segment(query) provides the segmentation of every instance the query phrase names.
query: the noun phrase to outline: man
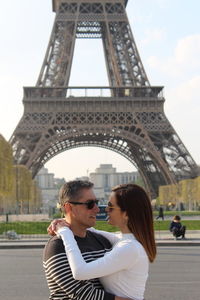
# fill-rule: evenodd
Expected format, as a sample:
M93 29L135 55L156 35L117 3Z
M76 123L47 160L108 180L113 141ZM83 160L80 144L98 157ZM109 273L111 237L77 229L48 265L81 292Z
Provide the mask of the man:
M172 233L176 240L178 240L178 237L182 237L180 238L185 239L186 226L182 226L181 222L179 221L181 221L181 217L179 215L175 215L172 222L171 221L170 227L169 229Z
M163 207L160 206L159 211L159 213L157 217L156 216L156 220L160 218L162 218L163 221L164 219L164 212Z
M96 216L99 211L96 198L92 189L94 185L90 182L86 181L75 180L64 184L60 191L59 198L61 209L65 215L65 219L70 225L70 227L74 234L79 247L86 262L104 256L106 252L111 250L111 243L101 235L87 231L87 228L95 226L96 220ZM102 286L98 279L79 281L74 279L69 265L67 259L62 239L54 235L48 242L44 250L43 260L47 281L50 291L50 299L63 300L73 299L82 300L124 300L124 298L118 297L104 291ZM48 230L52 234L51 227Z

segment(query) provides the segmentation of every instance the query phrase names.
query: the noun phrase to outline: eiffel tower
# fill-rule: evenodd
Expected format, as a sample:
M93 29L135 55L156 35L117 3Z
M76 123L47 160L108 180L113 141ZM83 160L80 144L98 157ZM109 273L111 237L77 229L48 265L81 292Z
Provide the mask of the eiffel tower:
M72 148L88 146L95 146L110 149L120 154L129 160L139 171L152 197L158 196L158 186L175 183L186 178L195 178L198 174L198 167L166 117L164 111L163 86L151 86L139 55L126 13L127 0L52 0L53 10L56 14L52 32L38 80L35 87L25 87L23 99L24 107L24 113L10 140L13 150L16 163L25 165L31 170L34 177L43 165L55 155ZM68 86L76 38L97 38L102 39L109 82L109 87L72 87Z

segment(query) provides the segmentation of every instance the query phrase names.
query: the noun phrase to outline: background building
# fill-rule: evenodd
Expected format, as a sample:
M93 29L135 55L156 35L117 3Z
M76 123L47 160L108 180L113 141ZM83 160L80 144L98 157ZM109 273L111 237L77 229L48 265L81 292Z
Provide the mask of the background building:
M58 200L58 195L60 187L65 183L65 179L55 178L53 173L48 173L48 169L43 167L38 173L35 178L41 191L42 195L42 199L43 207L42 206L43 213L50 213L50 214L54 213Z
M112 187L116 185L121 184L133 182L137 182L140 178L137 172L117 172L115 168L110 164L100 164L99 168L96 168L95 172L91 173L87 176L77 177L76 180L89 180L94 183L94 190L96 197L100 200L100 204L106 204L110 195ZM43 206L43 212L52 214L55 210L58 199L58 195L60 187L66 182L64 178L60 179L59 178L55 178L53 173L48 173L48 168L43 168L37 173L36 180L40 189L41 189Z
M90 173L89 176L90 181L94 183L94 189L96 196L101 202L101 204L107 203L112 187L121 184L133 182L137 182L139 179L139 175L137 171L135 172L117 172L115 168L110 164L100 164L100 166L96 169L94 173Z

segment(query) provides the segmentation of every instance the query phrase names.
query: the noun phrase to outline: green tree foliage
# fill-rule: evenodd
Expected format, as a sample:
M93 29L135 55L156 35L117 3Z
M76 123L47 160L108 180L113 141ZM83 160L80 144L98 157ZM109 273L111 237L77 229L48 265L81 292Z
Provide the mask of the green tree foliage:
M10 193L13 182L13 177L12 168L13 162L12 149L9 143L4 139L2 135L0 135L0 196L5 196L9 194Z
M32 178L31 172L23 165L13 165L13 170L15 178L15 182L13 186L13 193L15 201L16 207L17 212L22 214L39 212L39 210L41 206L41 196L38 188L35 181Z
M32 178L31 172L23 165L13 165L13 157L11 145L0 135L0 213L11 213L16 214L25 213L39 213L41 206L41 193L36 183Z
M9 197L11 194L12 187L14 179L12 169L13 162L12 149L9 143L4 139L2 135L0 135L0 213L4 213L4 208L6 205L6 197Z
M194 179L189 179L183 180L181 181L177 184L162 186L159 187L159 199L160 203L164 205L168 205L175 204L175 206L180 207L181 203L187 210L199 210L200 208L200 177L198 177Z

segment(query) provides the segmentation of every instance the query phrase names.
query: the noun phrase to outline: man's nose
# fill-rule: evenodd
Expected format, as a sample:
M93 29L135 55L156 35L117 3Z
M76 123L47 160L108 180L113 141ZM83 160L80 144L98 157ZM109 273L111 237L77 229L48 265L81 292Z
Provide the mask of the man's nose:
M95 204L94 208L97 213L100 211L100 210L97 204Z

